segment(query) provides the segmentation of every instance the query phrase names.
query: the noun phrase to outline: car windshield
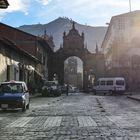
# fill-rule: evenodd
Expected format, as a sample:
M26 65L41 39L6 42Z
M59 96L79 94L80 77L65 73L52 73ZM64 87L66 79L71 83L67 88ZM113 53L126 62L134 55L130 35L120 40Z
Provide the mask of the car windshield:
M23 92L23 88L21 83L4 83L6 84L1 84L0 87L0 92L3 93L19 93Z
M56 86L56 83L54 82L46 82L46 84L45 85L49 87L54 86Z

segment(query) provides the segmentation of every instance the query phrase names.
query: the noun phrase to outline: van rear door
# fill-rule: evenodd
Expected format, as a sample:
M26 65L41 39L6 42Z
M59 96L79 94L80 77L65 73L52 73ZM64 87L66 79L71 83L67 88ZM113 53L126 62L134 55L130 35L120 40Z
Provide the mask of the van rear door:
M116 82L116 91L125 91L125 81L120 79L117 79Z

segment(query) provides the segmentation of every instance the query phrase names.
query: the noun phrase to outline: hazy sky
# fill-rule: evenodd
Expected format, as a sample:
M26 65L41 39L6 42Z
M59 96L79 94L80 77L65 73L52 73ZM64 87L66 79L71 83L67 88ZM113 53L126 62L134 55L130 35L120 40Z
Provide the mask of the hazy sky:
M12 26L15 27L26 24L26 25L39 23L44 24L49 22L59 17L67 17L72 19L79 23L94 26L105 26L105 23L109 22L112 16L117 15L123 13L129 12L129 0L8 0L8 1L10 5L7 9L0 9L0 21L4 23ZM140 0L131 0L131 5L132 11L136 10L140 10Z

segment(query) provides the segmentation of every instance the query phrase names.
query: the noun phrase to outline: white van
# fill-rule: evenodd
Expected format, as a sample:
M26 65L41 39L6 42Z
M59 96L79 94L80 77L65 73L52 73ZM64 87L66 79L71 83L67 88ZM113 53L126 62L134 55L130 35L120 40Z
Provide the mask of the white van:
M122 77L112 77L108 78L99 78L97 82L97 84L94 88L95 95L96 93L100 93L100 92L105 94L108 93L112 94L115 93L122 93L124 92L126 88L125 79Z

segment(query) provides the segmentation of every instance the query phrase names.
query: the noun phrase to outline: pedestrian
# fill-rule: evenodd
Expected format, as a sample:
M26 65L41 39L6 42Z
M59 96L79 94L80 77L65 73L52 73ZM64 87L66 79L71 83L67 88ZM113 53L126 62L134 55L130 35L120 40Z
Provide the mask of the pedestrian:
M66 95L68 96L69 89L69 85L67 83L66 90Z

